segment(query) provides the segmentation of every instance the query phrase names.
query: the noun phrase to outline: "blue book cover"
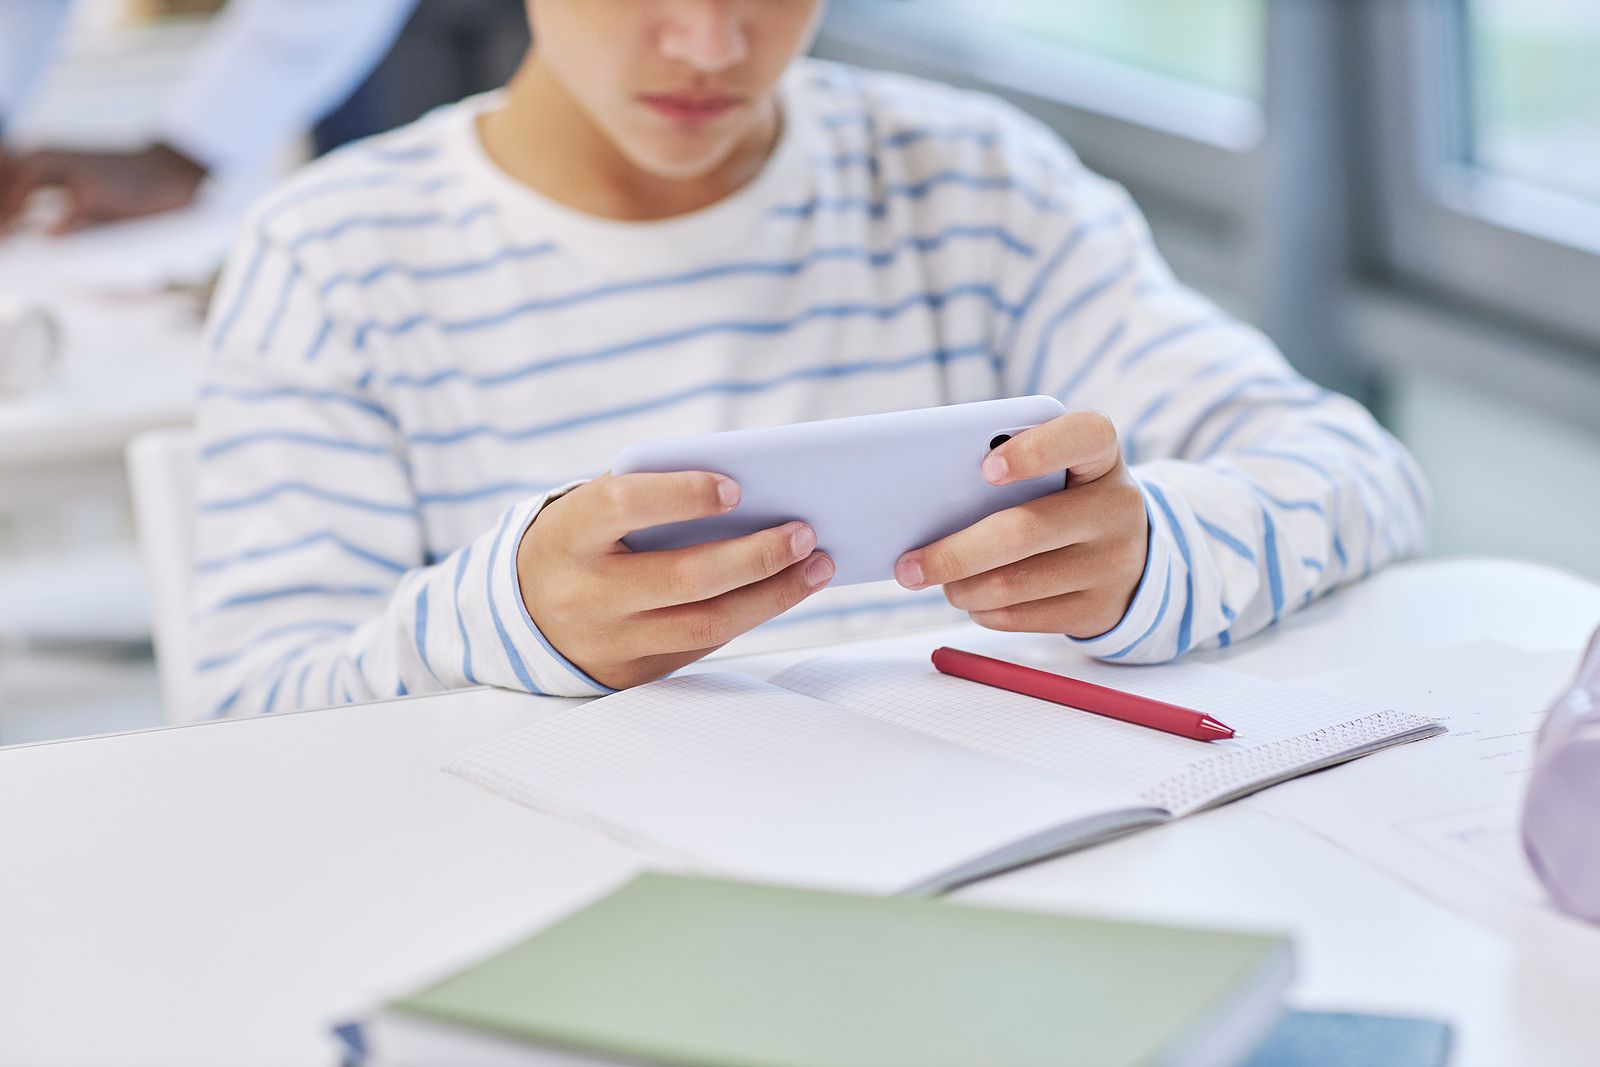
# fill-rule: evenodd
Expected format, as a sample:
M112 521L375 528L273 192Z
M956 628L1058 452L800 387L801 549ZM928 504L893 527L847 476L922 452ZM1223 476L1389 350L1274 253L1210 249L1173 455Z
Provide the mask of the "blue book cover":
M1444 1067L1449 1060L1452 1031L1447 1023L1427 1019L1332 1012L1311 1012L1288 1011L1258 1049L1241 1067Z
M1448 1023L1424 1019L1344 1013L1295 1011L1286 1013L1255 1053L1240 1067L1444 1067L1448 1063L1452 1033ZM343 1048L342 1067L363 1067L365 1050L359 1023L337 1026L334 1031Z

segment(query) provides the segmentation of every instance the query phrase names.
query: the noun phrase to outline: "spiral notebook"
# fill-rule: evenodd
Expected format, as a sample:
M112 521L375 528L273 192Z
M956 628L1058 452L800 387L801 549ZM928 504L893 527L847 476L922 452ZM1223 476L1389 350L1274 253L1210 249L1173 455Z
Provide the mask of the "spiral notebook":
M766 681L731 673L684 674L570 708L457 756L444 769L514 800L650 850L663 862L692 870L763 880L888 892L933 892L1222 803L1293 777L1444 730L1432 720L1199 663L1127 669L1084 660L1034 665L1206 712L1236 729L1231 741L1195 741L939 674L924 657L839 656L806 660Z

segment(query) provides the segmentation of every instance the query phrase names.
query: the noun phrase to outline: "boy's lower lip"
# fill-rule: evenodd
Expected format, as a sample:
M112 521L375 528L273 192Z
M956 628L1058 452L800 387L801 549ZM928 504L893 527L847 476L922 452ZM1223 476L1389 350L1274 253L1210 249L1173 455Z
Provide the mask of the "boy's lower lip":
M680 123L705 123L721 117L739 106L739 100L732 98L719 98L707 100L692 100L680 97L652 95L640 95L640 100L663 116Z

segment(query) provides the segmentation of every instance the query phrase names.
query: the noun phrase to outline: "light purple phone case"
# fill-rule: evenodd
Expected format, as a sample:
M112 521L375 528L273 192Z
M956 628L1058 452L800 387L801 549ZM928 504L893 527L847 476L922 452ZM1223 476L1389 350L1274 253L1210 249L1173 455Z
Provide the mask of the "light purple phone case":
M800 518L817 531L819 550L829 553L837 566L833 586L893 578L893 566L903 552L932 543L991 514L1065 488L1065 473L997 487L985 481L979 468L995 436L1016 433L1065 413L1060 401L1048 396L1031 396L657 440L624 448L612 466L613 474L705 470L730 476L741 485L741 503L729 514L658 526L628 534L623 543L635 551L674 548L744 535Z

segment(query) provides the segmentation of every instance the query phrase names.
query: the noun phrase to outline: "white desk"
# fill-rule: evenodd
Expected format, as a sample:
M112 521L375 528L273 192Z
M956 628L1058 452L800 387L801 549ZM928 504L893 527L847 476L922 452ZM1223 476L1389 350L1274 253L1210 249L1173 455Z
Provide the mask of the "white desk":
M330 1064L325 1025L575 906L625 878L639 862L628 850L515 806L436 770L449 754L525 723L563 703L486 690L255 720L152 731L0 751L0 1062L8 1064ZM1443 1015L1457 1024L1458 1065L1593 1063L1600 1052L1600 933L1575 925L1560 949L1523 943L1470 921L1248 800L1030 868L964 891L974 899L1187 922L1287 929L1295 935L1302 974L1291 995L1298 1005ZM1419 650L1495 636L1532 648L1576 647L1600 618L1600 586L1540 566L1492 561L1454 561L1400 566L1327 600L1226 656L1231 665L1280 678L1362 661L1381 651ZM1405 774L1407 748L1380 757ZM759 673L785 657L745 661Z
M0 557L0 632L83 640L130 641L149 637L148 590L133 547L123 450L139 432L192 423L202 323L198 298L159 292L165 281L205 279L220 265L247 202L243 187L214 193L194 208L165 216L104 227L57 240L31 233L0 238L0 298L15 297L42 304L58 319L62 333L62 361L55 378L40 389L16 395L0 391L0 521L18 550ZM44 615L23 601L31 587L47 582L54 593Z
M145 430L192 423L200 322L196 314L170 297L98 301L79 296L58 296L49 303L62 322L65 355L57 377L47 386L19 397L0 393L0 529L17 551L0 551L0 633L95 641L137 641L150 635L149 590L133 544L124 456L128 441ZM0 294L10 260L0 240ZM50 588L48 600L33 599L34 589Z
M201 323L196 313L174 298L93 299L79 296L54 299L49 305L62 323L63 359L55 380L25 395L0 397L0 476L26 480L29 493L48 491L58 472L89 468L91 475L105 469L120 477L123 450L130 439L143 430L186 425L192 422ZM19 490L1 503L25 503Z
M255 189L253 184L213 191L194 207L167 215L104 226L60 239L29 233L0 238L0 294L42 304L56 316L62 328L62 363L56 379L41 389L18 396L0 395L0 474L39 471L48 466L108 463L120 472L122 449L134 434L149 429L190 423L204 311L196 298L163 294L167 283L201 284L220 267Z

